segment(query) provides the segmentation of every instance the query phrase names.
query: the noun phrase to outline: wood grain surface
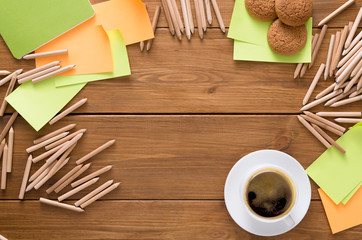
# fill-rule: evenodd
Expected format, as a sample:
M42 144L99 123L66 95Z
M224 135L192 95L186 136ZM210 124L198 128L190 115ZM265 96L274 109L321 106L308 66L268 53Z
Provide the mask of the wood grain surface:
M233 42L220 31L215 16L202 42L195 34L189 43L185 36L181 42L170 35L163 12L161 14L152 51L140 53L138 44L127 46L132 72L132 76L90 83L71 101L69 106L84 97L88 97L88 103L53 126L46 125L39 133L35 131L20 117L14 122L15 142L12 173L8 175L7 191L0 191L0 234L11 240L16 239L262 239L245 231L236 225L227 212L223 199L223 190L226 177L232 166L242 157L250 152L262 149L277 149L292 155L306 168L324 151L323 147L297 120L302 100L320 64L325 62L330 36L354 19L362 4L362 0L358 1L331 22L314 66L303 79L292 80L296 64L261 63L257 62L237 62L232 60ZM25 194L25 201L17 200L27 157L25 149L33 144L31 140L71 123L77 123L75 130L87 128L86 133L70 156L70 162L38 191L33 190ZM57 198L56 194L47 195L44 190L75 166L75 161L112 138L117 140L113 146L91 159L92 165L81 177L110 164L115 164L114 168L102 176L95 185L71 197L70 204L109 179L122 182L119 188L87 208L84 214L75 213L41 204L36 200L40 197ZM312 203L304 220L294 230L273 239L360 239L362 235L362 226L332 235L317 190L317 186L312 180ZM14 59L0 37L0 70L31 69L35 66L34 61ZM314 0L313 26L346 0ZM234 3L232 0L218 0L225 26L229 26ZM361 111L361 102L336 109L317 107L311 111ZM155 7L160 4L160 0L145 0L152 18ZM330 80L320 81L312 97L331 84ZM4 127L12 110L9 106L6 116L0 119L0 130ZM32 165L32 174L45 162L41 161ZM5 93L7 86L0 87L0 100ZM44 148L35 152L34 156L41 154ZM317 33L321 30L314 28L312 32ZM69 186L60 193L71 190ZM93 4L104 0L92 0ZM330 134L336 140L336 135Z

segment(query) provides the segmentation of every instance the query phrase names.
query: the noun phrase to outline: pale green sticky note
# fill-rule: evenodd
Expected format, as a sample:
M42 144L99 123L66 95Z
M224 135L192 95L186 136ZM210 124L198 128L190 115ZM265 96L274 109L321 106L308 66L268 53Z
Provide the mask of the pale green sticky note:
M54 80L48 79L35 84L29 81L21 85L5 99L37 132L51 119L80 91L86 84L81 84L69 86L62 88L56 88Z
M113 59L114 71L110 73L101 73L95 74L75 75L54 77L55 82L57 87L61 87L70 85L74 84L90 82L99 80L103 80L118 77L131 75L131 72L128 57L126 46L122 36L119 30L112 30L107 32L110 42Z
M272 21L264 22L257 20L251 16L249 14L246 9L244 0L236 0L235 3L228 34L228 37L240 41L261 45L265 45L266 38L266 34Z
M358 125L351 129L338 139L337 143L346 150L345 154L340 153L335 147L332 147L327 150L312 164L307 168L306 172L323 190L333 201L337 205L348 196L362 180L362 163L361 159L362 153L362 127Z
M362 184L361 182L360 184L359 184L345 197L341 202L345 205L353 196L358 190L361 186Z
M16 0L0 0L0 32L4 40L15 58L20 58L26 54L33 51L48 42L90 18L94 15L94 10L89 1L89 0Z

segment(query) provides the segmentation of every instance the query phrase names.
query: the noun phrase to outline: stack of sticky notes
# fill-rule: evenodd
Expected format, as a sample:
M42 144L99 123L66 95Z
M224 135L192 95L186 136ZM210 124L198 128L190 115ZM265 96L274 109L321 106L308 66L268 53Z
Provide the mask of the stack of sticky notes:
M329 148L312 164L306 170L308 174L320 187L319 191L324 208L333 233L339 232L357 225L362 224L362 190L361 186L362 182L362 123L358 123L335 142L342 146L346 151L344 155L335 148Z
M26 21L22 18L21 22L26 22L27 31L40 36L28 39L23 38L16 41L15 37L18 32L17 27L21 21L11 23L7 21L0 23L0 31L13 54L18 58L36 49L36 53L48 52L67 48L68 54L36 58L36 68L54 61L61 61L61 66L76 65L73 69L56 76L35 84L30 81L24 83L6 98L13 108L38 131L66 105L88 82L96 81L130 75L131 74L126 45L154 38L154 34L148 14L144 4L139 0L112 0L91 6L88 0L57 0L53 1L43 0L33 0L31 4L24 0L19 1L3 0L9 5L5 12L18 15L19 11L18 7L22 4L26 6L31 5L29 12L23 10L21 14L26 14ZM51 36L48 32L54 32ZM17 4L13 2L22 2Z
M311 62L311 50L312 28L312 17L306 24L307 32L308 32L306 45L301 51L294 55L289 56L285 56L275 53L269 46L267 39L267 33L272 21L264 22L257 20L250 16L246 9L244 0L236 0L233 12L228 35L229 38L234 39L234 52L233 56L234 60L255 61L270 62L293 63Z

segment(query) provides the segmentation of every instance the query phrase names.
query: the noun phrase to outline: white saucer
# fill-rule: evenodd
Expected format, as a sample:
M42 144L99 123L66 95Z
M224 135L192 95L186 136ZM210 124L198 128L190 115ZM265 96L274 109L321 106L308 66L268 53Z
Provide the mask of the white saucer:
M239 226L250 233L261 236L273 236L282 234L294 228L304 217L309 207L311 198L311 186L307 175L303 167L291 156L282 152L271 150L261 150L249 154L240 159L233 167L229 173L225 185L224 192L225 204L230 215ZM242 203L242 198L241 189L245 186L240 186L246 181L245 178L249 177L251 172L259 167L266 165L270 167L275 166L286 172L293 181L297 192L297 196L295 206L290 213L295 223L295 224L289 227L283 222L269 223L260 222L249 215Z

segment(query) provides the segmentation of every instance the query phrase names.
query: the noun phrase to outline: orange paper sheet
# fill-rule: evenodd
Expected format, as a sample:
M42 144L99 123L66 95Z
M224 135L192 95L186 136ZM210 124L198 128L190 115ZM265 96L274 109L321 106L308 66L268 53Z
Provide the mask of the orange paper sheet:
M96 12L96 17L97 24L102 25L106 31L118 29L121 33L124 39L126 45L128 45L150 39L154 38L154 34L148 13L142 1L138 0L113 0L93 5Z
M61 65L64 66L76 64L76 67L71 70L57 76L76 75L98 73L113 72L113 63L111 49L109 39L102 26L96 25L96 20L92 18L66 33L45 45L37 50L36 53L45 52L64 49L68 49L68 54L37 58L36 63L37 67L44 65L53 61L62 61Z
M318 189L325 211L331 228L333 234L347 229L362 224L362 186L345 205L341 203L337 205L324 193L322 189Z

